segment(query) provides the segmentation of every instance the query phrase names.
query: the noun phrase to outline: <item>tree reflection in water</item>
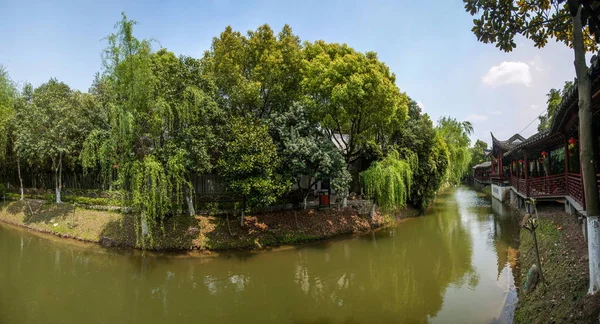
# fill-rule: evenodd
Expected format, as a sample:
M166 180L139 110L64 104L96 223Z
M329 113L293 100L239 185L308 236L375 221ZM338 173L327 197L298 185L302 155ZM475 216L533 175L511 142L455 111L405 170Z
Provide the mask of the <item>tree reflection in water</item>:
M0 267L0 282L9 284L0 289L0 314L9 322L60 322L71 323L88 322L91 317L98 322L136 322L153 323L176 322L238 323L349 323L382 322L428 322L436 317L451 320L466 312L485 312L483 319L493 318L496 306L504 296L498 292L497 272L506 264L511 228L504 219L493 216L488 200L479 200L470 189L458 189L443 194L425 217L406 220L397 226L359 237L336 240L277 252L257 253L225 253L218 257L204 258L190 258L159 255L142 256L131 251L107 250L92 246L75 246L34 236L27 232L0 227L0 251L4 259ZM494 274L489 278L489 267Z

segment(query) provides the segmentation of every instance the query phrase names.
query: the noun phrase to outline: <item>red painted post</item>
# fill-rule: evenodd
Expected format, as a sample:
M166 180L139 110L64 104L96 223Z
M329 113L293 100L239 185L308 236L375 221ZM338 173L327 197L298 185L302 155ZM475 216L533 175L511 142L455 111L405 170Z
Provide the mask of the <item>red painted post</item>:
M503 158L503 153L500 153L499 156L499 164L498 162L499 168L499 176L502 181L504 176L502 160Z
M525 181L526 185L525 194L528 199L529 197L529 183L528 179L529 165L528 156L527 152L525 152L524 157L525 176Z
M564 151L565 157L565 172L564 170L565 176L565 185L566 195L568 195L569 191L568 172L569 174L569 158L568 145L568 141L565 137Z

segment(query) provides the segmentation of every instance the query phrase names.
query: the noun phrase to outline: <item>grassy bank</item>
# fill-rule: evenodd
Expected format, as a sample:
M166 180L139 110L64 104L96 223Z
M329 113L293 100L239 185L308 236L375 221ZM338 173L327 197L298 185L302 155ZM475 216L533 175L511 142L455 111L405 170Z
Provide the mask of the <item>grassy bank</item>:
M588 273L587 244L584 240L581 227L576 217L565 213L563 206L544 206L539 209L540 226L537 231L538 243L545 283L539 283L533 292L525 294L521 288L519 295L519 300L515 315L515 323L583 323L598 322L598 316L600 312L600 295L587 296L589 278ZM528 269L535 263L535 252L532 235L527 230L522 229L520 235L520 251L519 258L521 287L524 287Z
M167 218L163 228L154 228L153 250L193 250L210 251L230 249L244 249L263 248L269 246L285 245L324 239L345 234L364 232L392 223L395 219L418 215L415 210L405 209L395 217L376 214L372 219L352 207L339 211L335 209L279 212L248 216L244 220L244 226L241 226L239 217L230 217L198 216L194 217L180 216ZM105 211L91 210L67 204L56 205L40 200L28 200L0 204L0 221L63 237L98 243L108 246L136 247L136 238L133 215Z

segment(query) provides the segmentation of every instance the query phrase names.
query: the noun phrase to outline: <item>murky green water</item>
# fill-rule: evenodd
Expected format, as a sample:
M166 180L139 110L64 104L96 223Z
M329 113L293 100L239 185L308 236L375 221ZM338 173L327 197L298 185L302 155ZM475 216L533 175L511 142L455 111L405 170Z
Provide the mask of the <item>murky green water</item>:
M90 245L68 243L0 225L0 323L319 323L397 323L434 322L475 323L510 320L510 307L504 307L514 301L513 277L508 258L518 231L517 219L509 211L467 187L447 191L441 196L426 217L410 219L392 228L361 237L355 237L280 251L254 254L245 253L225 254L218 257L196 258L161 256L141 256L130 251L119 252Z

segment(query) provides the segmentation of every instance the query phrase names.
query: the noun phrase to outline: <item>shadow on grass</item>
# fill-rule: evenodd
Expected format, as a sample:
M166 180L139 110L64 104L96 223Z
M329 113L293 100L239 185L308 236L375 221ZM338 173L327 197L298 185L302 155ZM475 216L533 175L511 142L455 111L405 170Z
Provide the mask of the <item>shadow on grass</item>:
M188 234L188 228L198 227L198 222L193 218L181 215L177 216L169 217L165 220L163 228L157 226L151 227L152 239L146 238L146 246L148 250L169 251L178 251L191 249L194 245L195 236ZM139 246L136 233L135 218L133 214L129 213L124 215L118 220L114 220L107 223L101 234L102 241L100 243L106 246L134 247Z
M73 213L73 206L69 204L46 204L42 201L34 200L30 200L32 201L23 202L23 207L25 214L23 221L26 224L45 222L49 222L54 219L63 219L69 215ZM28 202L29 206L26 206Z
M17 201L19 202L14 202L8 203L8 206L6 207L6 211L11 214L14 215L25 212L25 211L27 208L25 201Z

